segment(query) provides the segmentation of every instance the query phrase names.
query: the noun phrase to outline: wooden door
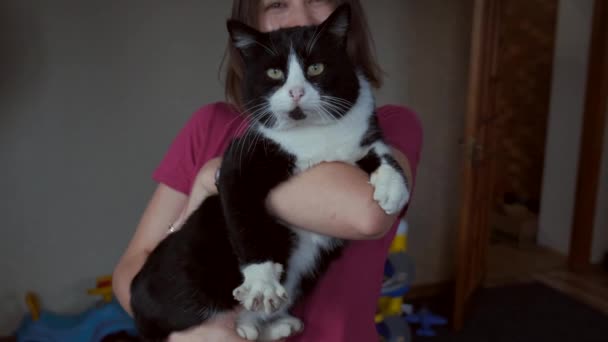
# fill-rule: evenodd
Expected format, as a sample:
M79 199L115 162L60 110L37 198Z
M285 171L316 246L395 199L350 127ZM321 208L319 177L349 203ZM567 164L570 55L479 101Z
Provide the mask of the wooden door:
M469 91L465 121L465 130L463 142L464 154L461 179L462 193L460 201L460 219L458 231L456 262L456 281L453 320L453 327L458 330L462 327L468 303L472 295L481 283L484 273L489 230L488 225L489 215L492 204L493 168L492 158L487 158L487 152L495 149L496 140L492 138L495 128L495 122L493 118L494 96L496 85L496 62L499 0L474 0L469 79Z
M525 178L517 174L513 177L506 170L515 160L512 153L533 160L542 159L544 140L544 135L549 105L550 84L557 11L557 0L474 0L469 81L469 93L465 123L461 207L457 248L456 287L453 317L453 325L457 330L462 327L469 302L484 278L490 233L490 218L498 197L502 197L506 190L518 190L511 180L532 179L520 188L529 189L534 194L540 192L540 173L535 169L542 169L542 161L534 162L528 167L522 162L516 163L517 169L525 171Z

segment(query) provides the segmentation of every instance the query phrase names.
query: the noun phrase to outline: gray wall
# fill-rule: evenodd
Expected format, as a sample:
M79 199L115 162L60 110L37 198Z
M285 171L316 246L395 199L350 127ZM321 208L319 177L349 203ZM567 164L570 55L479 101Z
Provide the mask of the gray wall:
M94 277L110 272L127 243L154 185L149 176L177 131L200 104L219 99L222 95L217 70L226 38L223 20L229 4L222 2L188 1L179 2L153 1L105 1L99 2L14 0L0 2L0 19L3 57L9 63L1 64L0 159L2 166L0 207L4 237L0 241L0 332L14 324L15 316L23 311L23 291L34 290L39 293L46 308L64 311L80 310L90 302L85 290L94 285Z
M563 254L568 254L572 222L577 176L577 170L584 105L593 5L593 0L561 0L559 6L559 11L552 91L545 160L539 235L539 243ZM608 196L608 177L604 176L600 184L594 240L593 261L598 261L601 252L607 248L606 237ZM608 157L608 149L604 149L604 165ZM603 175L607 175L607 166L603 167Z
M467 85L470 39L472 2L468 0L449 1L435 0L430 1L410 0L377 0L372 2L364 1L367 7L381 63L389 76L383 90L379 95L380 103L399 103L410 107L419 113L424 129L423 159L418 168L418 177L415 192L408 216L410 221L409 250L416 260L416 283L433 283L443 281L450 277L453 270L454 252L458 218L461 155L458 140L463 136Z
M24 312L23 295L28 289L39 293L45 308L65 312L80 311L93 300L85 294L97 276L109 273L126 245L154 186L149 176L178 130L197 107L205 103L222 99L223 91L216 75L226 39L224 23L229 7L229 1L107 1L91 3L73 0L9 0L0 2L0 161L2 167L0 209L3 237L0 241L0 334L11 330ZM419 112L425 129L425 143L414 202L409 217L411 222L410 249L418 264L418 282L440 281L450 275L457 209L458 155L457 141L462 132L470 18L470 1L425 1L384 0L371 2L365 1L377 43L379 58L389 76L378 102L404 104Z

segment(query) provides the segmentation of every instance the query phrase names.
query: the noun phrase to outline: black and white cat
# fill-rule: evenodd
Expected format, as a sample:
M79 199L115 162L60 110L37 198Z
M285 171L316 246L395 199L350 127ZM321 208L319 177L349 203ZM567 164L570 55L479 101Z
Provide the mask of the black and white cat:
M328 19L318 26L292 28L263 33L234 20L227 23L233 44L240 52L245 64L243 94L251 118L251 127L247 134L233 141L225 153L218 182L219 195L207 198L180 229L163 240L150 255L131 285L131 304L138 329L146 339L162 340L172 332L186 329L242 304L244 308L236 322L236 330L241 337L251 340L275 340L287 337L302 330L304 324L288 312L295 302L309 291L331 261L338 256L345 242L339 239L300 229L280 222L269 214L265 206L266 197L273 188L296 174L324 161L339 161L357 165L370 174L370 183L375 187L374 198L387 213L398 212L410 198L405 176L382 137L375 114L375 104L370 85L349 59L346 52L346 38L350 22L350 7L342 4Z

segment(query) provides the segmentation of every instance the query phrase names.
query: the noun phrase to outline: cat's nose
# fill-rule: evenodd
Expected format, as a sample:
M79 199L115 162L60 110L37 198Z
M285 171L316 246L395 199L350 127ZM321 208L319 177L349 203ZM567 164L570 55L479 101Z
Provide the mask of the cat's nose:
M305 92L303 88L302 87L299 87L289 90L289 94L292 99L296 102L297 102L304 96Z

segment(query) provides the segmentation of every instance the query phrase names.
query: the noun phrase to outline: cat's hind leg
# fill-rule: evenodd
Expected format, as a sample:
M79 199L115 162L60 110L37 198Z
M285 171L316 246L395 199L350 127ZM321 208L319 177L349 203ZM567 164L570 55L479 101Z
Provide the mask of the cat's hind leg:
M258 313L246 310L242 310L239 314L235 322L235 326L237 334L244 339L253 341L257 340L260 335L261 330L264 322L263 321Z
M285 312L280 314L263 324L259 332L258 341L274 341L284 339L292 336L304 330L304 325L301 320L288 314Z

